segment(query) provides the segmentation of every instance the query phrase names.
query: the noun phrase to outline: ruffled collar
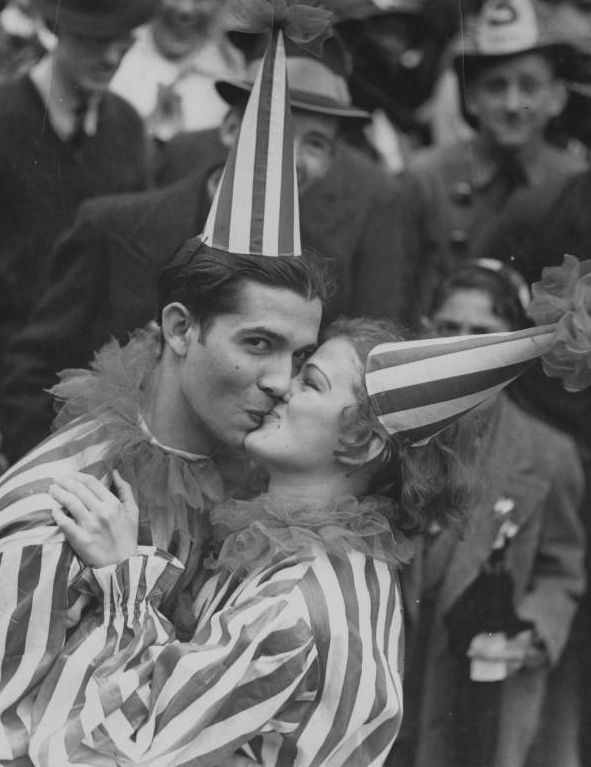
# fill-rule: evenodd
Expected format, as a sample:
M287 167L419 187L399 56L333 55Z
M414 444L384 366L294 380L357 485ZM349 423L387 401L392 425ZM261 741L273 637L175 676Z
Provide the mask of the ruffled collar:
M381 496L371 496L360 499L349 496L335 499L329 507L325 503L290 498L279 500L264 494L252 501L229 500L216 507L210 515L214 542L218 547L217 555L208 561L208 567L221 568L239 574L244 574L286 557L309 558L318 547L331 554L343 557L352 551L358 551L396 566L407 563L412 558L414 546L398 532L394 533L396 509L392 501Z
M160 358L160 336L156 326L134 331L127 345L122 346L114 339L98 352L89 370L70 369L60 373L61 380L51 391L57 401L62 403L53 427L59 428L76 419L98 419L108 433L107 446L101 460L101 471L117 468L134 489L141 514L139 539L141 544L158 546L172 553L187 565L187 570L193 570L204 542L209 536L208 511L224 498L224 482L218 466L221 454L213 458L170 448L158 442L147 426L142 414L145 392ZM240 463L235 461L233 469Z

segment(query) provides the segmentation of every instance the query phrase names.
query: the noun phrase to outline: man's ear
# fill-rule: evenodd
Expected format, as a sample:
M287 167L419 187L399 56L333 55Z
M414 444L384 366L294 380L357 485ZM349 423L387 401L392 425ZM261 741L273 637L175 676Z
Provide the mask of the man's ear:
M382 454L386 446L387 438L386 436L374 431L371 437L367 443L361 447L346 449L338 452L336 457L338 462L346 466L354 468L361 468L369 464Z
M229 109L224 118L219 129L219 137L221 142L227 149L231 149L233 147L237 140L243 116L241 111L238 107L234 106Z
M165 306L162 312L161 321L162 334L164 342L178 357L185 357L187 353L192 333L194 329L194 321L189 311L184 304L178 302L174 302Z

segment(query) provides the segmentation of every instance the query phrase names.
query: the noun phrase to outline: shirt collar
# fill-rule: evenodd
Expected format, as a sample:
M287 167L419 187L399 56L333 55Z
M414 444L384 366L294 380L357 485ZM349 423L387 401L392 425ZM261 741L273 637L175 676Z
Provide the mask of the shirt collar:
M62 141L69 141L79 128L77 110L80 102L55 73L53 65L53 59L51 55L47 55L31 69L29 76L45 105L50 123L54 131ZM98 126L98 112L100 101L100 94L93 94L88 101L85 112L82 126L84 133L88 136L95 136Z

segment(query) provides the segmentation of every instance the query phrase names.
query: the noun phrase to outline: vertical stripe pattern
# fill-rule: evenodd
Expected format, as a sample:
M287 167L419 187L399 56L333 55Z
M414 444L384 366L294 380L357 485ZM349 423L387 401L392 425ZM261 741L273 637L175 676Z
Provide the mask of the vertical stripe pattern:
M368 358L365 381L370 400L380 421L389 433L396 434L408 444L421 444L439 432L462 415L494 395L520 375L539 357L549 351L553 342L555 326L550 325L515 332L431 339L381 345L373 349Z
M230 153L202 235L205 244L229 253L271 256L286 256L301 255L296 169L283 36L281 30L274 30L273 35L249 98L237 140Z
M38 694L40 683L46 678L63 648L67 630L67 612L73 599L80 595L71 588L81 571L81 565L52 519L51 511L57 504L47 490L55 477L84 471L100 478L109 470L104 459L110 448L111 423L87 419L75 421L46 440L0 477L0 765L27 754L31 730L37 718L36 708L43 705L43 693ZM120 621L113 634L93 634L84 647L88 658L107 658L115 646L113 640L125 625ZM144 596L162 588L162 581L154 582L141 572L127 588ZM135 619L141 620L153 637L168 636L161 616L155 623L147 606ZM82 681L75 688L66 676L58 685L70 705L77 706L85 688ZM49 762L54 765L67 763L59 756ZM180 571L169 564L168 569L177 577ZM149 516L151 510L147 501L144 511ZM80 671L91 676L87 666ZM156 454L160 453L160 447L153 447Z
M71 640L39 694L31 752L35 765L70 767L91 763L112 764L161 765L228 764L238 748L257 755L263 765L331 766L382 764L397 734L402 713L400 666L401 607L396 573L390 566L356 551L337 559L319 548L312 559L302 563L291 559L257 571L239 583L215 571L200 590L194 609L200 617L193 642L181 644L155 610L148 575L155 565L158 579L167 577L159 564L142 563L138 556L101 577L105 603L103 618L81 628Z

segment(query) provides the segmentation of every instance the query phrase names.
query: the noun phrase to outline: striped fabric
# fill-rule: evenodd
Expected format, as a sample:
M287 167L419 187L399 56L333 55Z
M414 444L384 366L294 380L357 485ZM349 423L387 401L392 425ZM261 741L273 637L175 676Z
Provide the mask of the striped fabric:
M371 403L381 423L390 434L397 434L403 442L416 445L424 443L459 417L493 396L527 369L536 359L549 350L554 338L555 325L548 325L515 332L431 339L381 345L372 350L368 358L366 370L366 384Z
M202 235L203 243L229 253L274 256L286 256L301 255L298 193L283 36L281 30L275 30L250 96L242 122L238 139L229 156Z
M56 503L46 491L54 478L82 471L103 477L108 469L103 459L109 449L109 425L95 420L75 421L51 437L26 456L0 478L0 764L9 764L11 759L27 753L32 722L32 703L38 686L63 646L70 617L67 612L74 598L80 596L70 588L82 570L80 563L55 525L50 513Z
M195 605L199 625L192 643L174 642L169 625L156 613L151 585L166 576L163 569L177 566L156 556L134 558L117 566L96 571L105 599L104 613L85 623L73 637L43 685L38 698L31 749L33 763L44 767L92 765L229 765L237 752L263 765L381 766L397 734L401 717L401 686L402 620L396 572L390 566L354 551L346 558L333 558L319 548L306 563L292 559L257 570L240 583L219 572L209 573L201 585Z

